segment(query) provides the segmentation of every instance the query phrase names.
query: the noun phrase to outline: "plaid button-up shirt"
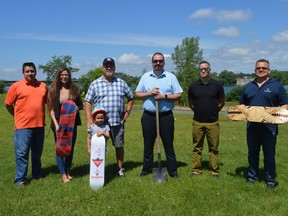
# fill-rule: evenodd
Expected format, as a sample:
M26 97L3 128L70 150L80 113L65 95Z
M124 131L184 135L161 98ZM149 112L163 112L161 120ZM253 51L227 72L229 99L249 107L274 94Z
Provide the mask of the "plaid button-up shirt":
M106 81L102 75L101 77L93 81L90 86L86 95L85 100L90 103L94 105L94 107L103 107L107 113L109 125L112 126L116 126L121 124L121 118L125 110L125 96L128 100L133 98L133 94L131 90L125 81L119 78L114 77L110 83Z

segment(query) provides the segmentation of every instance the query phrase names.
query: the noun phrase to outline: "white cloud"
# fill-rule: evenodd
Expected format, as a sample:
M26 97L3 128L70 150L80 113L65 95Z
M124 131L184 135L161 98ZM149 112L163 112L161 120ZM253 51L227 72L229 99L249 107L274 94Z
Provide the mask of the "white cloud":
M225 22L230 21L228 22L235 21L245 21L249 20L252 16L252 12L249 10L233 10L229 11L227 10L223 10L218 13L217 14L217 20L221 22Z
M28 33L18 33L12 34L5 36L5 38L16 39L34 40L43 41L71 42L77 43L96 44L121 45L130 46L145 46L170 47L174 47L179 44L183 40L180 38L176 38L164 36L159 36L137 35L130 34L125 35L117 33L111 33L111 31L109 35L103 35L81 36L59 35L55 34L43 35ZM110 36L114 34L116 36Z
M209 18L217 21L218 22L226 22L245 21L249 20L252 16L252 12L249 10L217 10L205 8L203 9L201 9L197 10L190 15L189 18L190 19L200 19Z
M223 44L212 50L205 50L204 53L205 59L209 61L211 64L214 72L220 72L223 70L228 70L232 71L236 73L242 72L247 73L253 73L253 69L257 60L263 58L270 60L270 66L274 69L287 71L288 70L286 62L287 62L288 56L286 51L287 49L283 48L283 44L274 44L269 41L263 41L255 40L248 43L240 44L236 45L230 44Z
M14 68L2 68L1 70L0 68L1 74L1 79L6 80L18 80L23 78L22 71L20 69Z
M222 27L211 33L214 35L224 36L229 37L236 37L240 35L240 33L238 29L236 27L232 26L230 27L226 27L228 28Z
M206 18L213 17L214 15L214 11L212 9L205 8L197 10L191 14L189 18L192 19Z
M228 56L245 56L249 55L250 51L250 48L244 47L236 47L226 50L226 53L224 53Z
M288 30L281 32L273 36L272 38L274 41L283 42L288 42Z
M136 55L132 53L129 54L125 53L123 54L118 58L118 62L121 64L135 64L139 65L147 62L145 61L147 60L145 60L139 56Z
M16 68L5 68L1 70L5 73L17 73L18 71L18 69Z

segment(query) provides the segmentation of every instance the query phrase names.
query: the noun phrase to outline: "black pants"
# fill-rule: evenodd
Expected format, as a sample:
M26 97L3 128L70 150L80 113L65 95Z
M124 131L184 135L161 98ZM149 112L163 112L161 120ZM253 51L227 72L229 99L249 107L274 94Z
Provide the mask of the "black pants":
M159 113L159 117L160 135L164 148L166 156L167 162L167 169L170 175L177 175L177 163L174 149L173 145L174 135L174 117L172 111L163 113ZM141 120L143 137L144 139L144 155L143 168L142 173L146 174L152 172L153 164L153 152L155 141L157 136L156 125L156 117L155 113L151 113L145 111L142 116Z

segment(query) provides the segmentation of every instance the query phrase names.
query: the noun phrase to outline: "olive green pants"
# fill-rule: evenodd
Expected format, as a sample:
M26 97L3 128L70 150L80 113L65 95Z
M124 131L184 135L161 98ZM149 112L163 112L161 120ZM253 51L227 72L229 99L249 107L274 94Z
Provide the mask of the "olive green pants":
M202 155L204 140L204 139L206 135L208 145L209 155L209 168L211 172L212 175L217 175L219 171L218 153L219 139L219 134L220 130L219 123L218 121L211 123L201 123L194 120L193 123L193 133L192 131L193 139L193 148L194 146L192 157L192 173L196 174L200 174L202 171Z

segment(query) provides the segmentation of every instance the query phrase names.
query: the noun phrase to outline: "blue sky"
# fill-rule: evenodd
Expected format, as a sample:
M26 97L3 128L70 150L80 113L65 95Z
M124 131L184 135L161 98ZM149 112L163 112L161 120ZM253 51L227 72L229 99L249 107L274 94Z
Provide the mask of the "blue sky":
M175 66L171 60L171 56L176 46L181 44L182 40L187 37L200 37L200 47L203 51L205 60L209 61L213 71L218 73L224 70L230 70L236 73L252 73L256 59L267 58L270 62L271 69L284 70L288 71L288 0L269 0L261 1L241 0L237 1L227 0L205 0L201 1L183 0L161 0L157 1L149 0L112 0L108 1L92 0L8 0L1 3L0 24L0 79L11 80L18 80L23 78L21 68L23 62L32 61L37 65L47 63L54 56L71 55L73 66L81 70L72 76L77 78L100 65L105 57L113 57L116 61L116 71L135 76L141 76L143 72L151 69L151 56L154 52L159 51L165 54L166 60L165 70L175 71ZM37 79L45 79L45 75L38 71Z

